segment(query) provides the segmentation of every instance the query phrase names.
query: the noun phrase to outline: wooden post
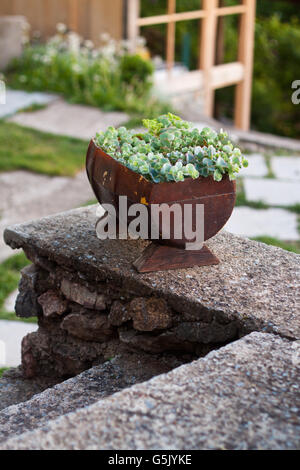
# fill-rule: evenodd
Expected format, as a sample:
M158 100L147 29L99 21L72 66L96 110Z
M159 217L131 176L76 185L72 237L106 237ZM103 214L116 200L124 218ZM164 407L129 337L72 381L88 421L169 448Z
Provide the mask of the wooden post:
M215 57L216 34L217 26L217 18L215 10L218 6L218 0L203 0L202 7L205 12L205 16L202 21L201 36L200 59L200 69L203 70L204 86L204 112L206 116L211 117L213 116L214 100L214 90L212 86L212 81L211 74L213 65L214 67Z
M176 27L176 23L173 21L168 23L167 28L167 48L166 55L167 69L170 71L174 65L175 55L175 41ZM168 15L176 13L176 0L168 0Z
M68 10L68 16L69 18L68 25L71 31L78 32L78 24L79 20L78 9L78 0L69 0Z
M127 23L127 37L131 44L130 49L130 53L134 53L136 49L136 41L139 34L138 17L139 19L140 11L140 1L138 0L128 0Z
M250 125L251 103L252 81L253 65L254 41L255 21L256 0L242 0L243 5L246 7L246 11L241 16L240 27L239 48L238 59L244 66L244 79L236 86L235 107L235 126L246 131L249 129Z

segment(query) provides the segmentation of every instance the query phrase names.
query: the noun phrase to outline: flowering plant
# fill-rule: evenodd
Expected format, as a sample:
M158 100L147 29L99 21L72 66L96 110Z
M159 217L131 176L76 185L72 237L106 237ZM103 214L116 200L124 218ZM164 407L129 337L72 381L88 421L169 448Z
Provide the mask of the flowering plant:
M57 24L57 33L44 44L36 41L26 46L21 57L13 60L7 71L8 84L14 88L55 92L63 94L73 102L98 106L104 109L117 109L129 111L135 111L141 107L141 103L147 103L150 99L148 95L152 84L153 64L138 54L130 54L130 41L116 41L107 34L103 33L100 38L102 43L98 48L89 40L83 40L78 34L67 30L65 24Z
M195 179L200 176L207 177L211 175L215 181L221 181L225 174L229 175L230 180L234 180L237 174L242 167L248 166L248 162L239 149L233 146L226 132L221 131L218 133L206 127L201 131L179 117L169 113L154 119L146 119L142 122L147 129L146 133L137 133L133 130L128 130L124 127L117 128L109 127L105 132L101 132L96 135L95 144L115 159L132 170L142 175L147 179L155 183L167 181L182 181L188 177Z

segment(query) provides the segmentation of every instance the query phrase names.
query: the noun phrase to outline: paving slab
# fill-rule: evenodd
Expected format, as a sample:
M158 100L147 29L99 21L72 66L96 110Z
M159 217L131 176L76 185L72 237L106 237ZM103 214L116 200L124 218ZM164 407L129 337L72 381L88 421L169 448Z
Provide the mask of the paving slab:
M95 230L97 205L44 218L39 220L7 228L4 235L6 243L13 248L22 248L41 257L52 261L61 267L77 273L88 282L111 282L118 287L141 296L151 296L164 298L170 307L181 314L190 315L193 321L217 324L224 322L224 329L229 322L241 335L256 330L271 332L296 339L300 339L300 328L299 305L294 293L299 289L300 259L298 255L224 232L220 233L206 243L220 261L219 265L141 274L137 273L132 264L140 255L149 242L138 240L98 240Z
M252 201L262 201L270 205L288 206L300 203L300 182L290 181L282 181L275 179L244 178L244 187L247 200Z
M300 444L300 424L299 413L300 407L299 384L300 360L300 344L269 334L253 333L244 338L209 354L203 358L156 377L147 382L130 387L92 405L49 422L36 430L8 440L1 445L0 449L69 450L167 450L226 449L242 450L263 449L269 450L298 449Z
M0 367L14 367L18 366L21 362L21 342L24 336L25 336L29 333L36 331L39 327L35 324L31 324L22 322L0 320L0 342L5 353L0 355Z
M90 140L97 132L104 130L109 126L113 126L118 127L129 119L128 115L122 112L104 112L97 108L81 105L70 104L62 100L57 100L50 105L45 109L31 113L30 112L22 113L12 117L9 121L28 127L58 135L62 135Z
M0 262L13 254L11 250L3 241L3 232L8 225L45 216L49 214L64 210L70 209L83 204L92 199L94 199L94 195L88 182L85 170L81 171L74 178L62 177L51 177L44 175L40 175L25 171L16 171L12 172L0 173L0 211L1 215L0 222Z
M6 92L6 104L0 104L0 119L11 116L18 112L18 111L33 105L36 104L42 104L40 105L48 104L57 100L59 98L55 95L38 92L33 92L33 93L22 91L16 90L12 90L8 89ZM22 113L23 115L27 113Z
M298 218L296 214L286 210L277 208L263 209L255 209L247 207L236 207L231 216L224 229L234 234L249 237L268 236L277 238L281 240L297 241L300 239L300 235L298 231Z
M283 179L300 181L300 154L298 157L294 157L290 156L286 157L282 156L276 156L272 157L271 162L272 169L276 177L276 178Z
M4 303L4 310L7 312L14 312L15 308L15 303L19 292L17 288L16 290L11 293L6 299Z
M158 356L139 353L128 353L117 356L101 365L92 368L72 378L45 390L40 390L32 397L24 398L29 395L30 390L29 385L30 381L20 377L16 381L14 376L9 379L12 374L7 374L0 382L0 406L4 399L7 406L0 411L0 442L8 438L45 425L51 420L94 403L125 388L150 379L154 376L167 372L183 362L174 358L163 358ZM8 405L10 399L5 396L14 382L19 391L18 397L14 396L13 406ZM33 390L44 385L45 378L32 381L34 385ZM20 403L14 402L18 398ZM22 397L22 388L25 393Z
M265 157L261 154L252 154L250 155L246 155L247 158L249 162L249 166L246 168L244 168L240 171L239 176L248 177L248 176L259 177L263 177L267 176L268 172L268 169L266 164Z

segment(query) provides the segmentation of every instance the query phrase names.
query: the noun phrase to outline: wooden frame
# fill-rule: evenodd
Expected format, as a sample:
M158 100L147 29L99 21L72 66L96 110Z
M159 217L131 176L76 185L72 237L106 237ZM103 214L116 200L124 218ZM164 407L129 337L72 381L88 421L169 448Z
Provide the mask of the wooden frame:
M160 87L166 86L166 91L171 85L173 89L182 89L182 83L185 83L185 87L190 91L204 90L204 112L209 118L213 116L215 90L231 85L236 85L235 112L235 126L241 129L248 130L250 125L251 97L253 61L255 13L256 0L241 0L241 4L227 7L219 7L219 0L203 0L202 9L198 10L176 13L176 0L168 0L167 14L141 18L139 14L139 8L140 0L128 0L128 37L134 46L140 27L161 24L167 24L167 45L166 58L168 73L167 83L159 83ZM202 20L199 70L185 73L183 77L172 77L171 71L174 65L175 49L175 26L177 21L183 21L197 19ZM217 18L234 14L242 15L239 30L239 49L237 63L215 65L215 53L217 37Z

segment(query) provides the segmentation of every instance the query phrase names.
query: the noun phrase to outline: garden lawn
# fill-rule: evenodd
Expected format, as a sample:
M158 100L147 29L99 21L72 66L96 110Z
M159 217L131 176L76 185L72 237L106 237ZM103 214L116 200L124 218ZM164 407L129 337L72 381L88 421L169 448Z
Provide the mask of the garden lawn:
M16 124L7 122L0 120L0 172L18 170L22 169L53 176L73 176L80 170L84 168L88 142L78 139L67 137L53 135L22 127Z
M20 277L20 273L21 269L30 264L30 261L26 258L24 253L20 253L11 257L2 263L0 265L0 320L23 321L31 323L36 323L36 318L22 319L18 318L13 312L9 313L5 311L3 307L6 298L16 289L17 289Z
M7 368L0 368L0 379L2 377L3 373L7 370L9 369Z

